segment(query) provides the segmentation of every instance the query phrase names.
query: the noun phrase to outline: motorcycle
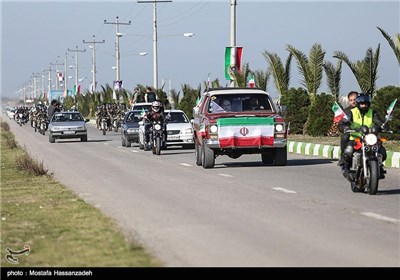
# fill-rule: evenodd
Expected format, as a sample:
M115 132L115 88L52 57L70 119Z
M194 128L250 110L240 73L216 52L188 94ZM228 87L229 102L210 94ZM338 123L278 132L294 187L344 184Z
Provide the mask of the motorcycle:
M343 174L350 182L352 192L363 192L366 190L370 195L374 195L377 193L380 179L384 177L382 173L387 173L383 168L382 156L379 151L386 139L379 135L379 129L376 125L369 129L367 126L363 126L359 129L353 130L346 130L345 133L361 132L361 137L354 140L354 150L351 165L347 176ZM384 131L382 132L393 133L390 131Z
M160 155L161 151L161 149L164 145L165 141L166 141L164 131L165 130L164 126L161 121L153 121L151 126L150 129L150 141L149 145L152 149L153 154Z
M45 132L48 128L48 122L47 118L41 117L39 119L38 125L38 129L40 134L45 135Z
M106 132L108 128L108 118L106 117L101 117L100 129L103 131L103 135L106 135Z

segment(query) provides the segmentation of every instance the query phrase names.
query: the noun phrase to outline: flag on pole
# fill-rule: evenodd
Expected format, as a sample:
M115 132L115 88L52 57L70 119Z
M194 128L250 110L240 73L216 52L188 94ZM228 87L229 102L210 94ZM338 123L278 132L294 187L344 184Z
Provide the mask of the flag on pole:
M207 89L211 88L212 86L211 80L210 73L208 73L207 84Z
M387 113L386 118L389 118L391 114L393 111L395 105L397 101L397 98L391 102L387 110Z
M225 74L226 80L233 80L233 74L237 72L239 72L240 74L242 53L243 47L226 47L225 52Z
M254 88L255 87L255 83L254 74L250 72L247 77L247 79L246 86L250 88Z
M348 118L347 116L341 107L335 102L332 107L332 111L334 112L334 122L337 123L344 118L348 120Z
M140 116L143 118L145 114L145 111L143 107L140 114Z

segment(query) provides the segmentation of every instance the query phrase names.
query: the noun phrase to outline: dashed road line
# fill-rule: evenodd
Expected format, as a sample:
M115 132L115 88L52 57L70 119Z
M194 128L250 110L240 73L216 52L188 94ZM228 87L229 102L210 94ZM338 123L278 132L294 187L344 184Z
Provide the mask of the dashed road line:
M271 189L274 189L272 190L280 191L280 192L293 194L297 192L283 188L277 187L275 187Z
M370 212L363 212L359 214L372 218L388 222L398 224L396 223L400 223L400 220L398 219L392 218L378 214Z
M131 150L132 153L139 153L139 151L137 150Z
M180 165L188 167L191 167L193 165L185 163L180 163Z
M228 174L219 173L218 175L225 177L234 177L232 175Z

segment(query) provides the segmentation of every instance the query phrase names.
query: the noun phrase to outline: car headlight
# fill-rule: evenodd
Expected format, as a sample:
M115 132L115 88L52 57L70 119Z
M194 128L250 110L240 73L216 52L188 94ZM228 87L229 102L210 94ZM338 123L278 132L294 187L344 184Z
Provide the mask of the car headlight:
M86 128L83 126L80 126L76 127L76 130L83 130Z
M53 127L52 126L51 131L61 131L64 129L61 127Z
M377 142L377 136L375 134L369 133L371 134L367 134L365 137L365 140L368 145L375 145Z
M278 132L282 132L284 130L284 126L281 124L276 124L275 127L275 131Z
M183 133L186 134L192 134L193 132L192 128L187 128L185 129L184 129Z
M133 133L138 132L138 128L128 128L127 131L129 133Z
M218 129L217 125L211 125L210 128L210 132L215 133L219 130Z

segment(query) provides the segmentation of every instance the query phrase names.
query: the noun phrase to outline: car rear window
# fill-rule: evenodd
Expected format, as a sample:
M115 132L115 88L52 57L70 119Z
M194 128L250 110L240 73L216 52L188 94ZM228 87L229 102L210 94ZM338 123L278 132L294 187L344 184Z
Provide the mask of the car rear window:
M170 120L167 121L170 123L188 123L189 121L187 117L184 113L180 112L171 112L166 115L170 115Z
M217 94L210 97L210 101L208 107L208 113L234 112L261 111L273 112L274 110L269 98L268 95L262 94L221 94L219 95Z

